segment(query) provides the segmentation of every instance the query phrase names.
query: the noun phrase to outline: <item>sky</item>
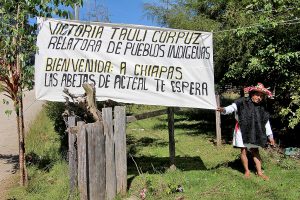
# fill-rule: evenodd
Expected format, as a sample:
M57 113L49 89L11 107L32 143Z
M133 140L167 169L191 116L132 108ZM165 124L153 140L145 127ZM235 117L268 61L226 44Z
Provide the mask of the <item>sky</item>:
M107 10L108 16L111 23L132 24L138 25L155 26L159 26L158 24L145 16L145 11L143 7L144 3L156 3L160 1L158 0L96 0L99 5L103 5ZM86 18L87 14L87 10L95 5L95 0L84 0L84 7L80 9L80 19L82 19Z

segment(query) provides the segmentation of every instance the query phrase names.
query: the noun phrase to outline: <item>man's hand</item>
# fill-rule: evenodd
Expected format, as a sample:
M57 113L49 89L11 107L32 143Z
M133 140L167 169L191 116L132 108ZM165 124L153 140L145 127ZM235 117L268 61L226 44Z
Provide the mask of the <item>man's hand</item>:
M224 111L226 110L222 107L218 107L217 110L218 111L222 113L226 112Z
M269 138L269 141L271 146L275 146L275 140L273 138Z

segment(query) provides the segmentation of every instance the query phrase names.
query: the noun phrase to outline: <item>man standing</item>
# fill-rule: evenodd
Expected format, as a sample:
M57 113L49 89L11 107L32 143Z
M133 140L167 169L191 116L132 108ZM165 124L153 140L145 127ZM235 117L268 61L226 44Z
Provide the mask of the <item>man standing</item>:
M216 110L224 114L229 114L234 112L236 121L233 138L233 146L241 149L241 159L245 172L245 178L250 178L250 171L248 166L247 149L251 152L255 165L257 171L257 175L265 180L269 180L269 177L263 174L261 167L261 158L259 152L259 147L265 147L268 139L272 146L275 144L269 120L269 114L266 109L265 102L266 97L272 98L272 93L261 83L259 83L255 86L251 86L244 89L245 93L249 93L249 97L242 97L238 99L232 104L224 108L220 107Z

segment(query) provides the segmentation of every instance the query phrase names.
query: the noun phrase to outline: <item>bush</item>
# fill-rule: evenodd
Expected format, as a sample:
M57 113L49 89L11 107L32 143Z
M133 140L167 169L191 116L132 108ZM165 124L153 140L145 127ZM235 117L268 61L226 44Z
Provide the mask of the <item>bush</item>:
M66 132L66 125L62 115L65 109L65 107L64 103L60 102L47 102L45 105L45 109L48 117L54 122L54 127L55 131L59 134L60 138L60 151L63 153L67 152L68 148L68 136Z
M184 178L181 171L177 169L178 170L169 170L162 174L150 174L146 173L139 176L134 181L130 189L134 196L138 196L142 195L139 193L145 192L146 196L150 196L154 198L155 199L164 199L164 196L166 196L181 192L183 192L183 187L181 186L185 185L184 180Z

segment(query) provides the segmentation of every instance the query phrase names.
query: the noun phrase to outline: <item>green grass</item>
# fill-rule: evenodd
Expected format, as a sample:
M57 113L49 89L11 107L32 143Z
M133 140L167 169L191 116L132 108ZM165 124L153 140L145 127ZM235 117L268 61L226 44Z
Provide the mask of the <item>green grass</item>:
M264 181L256 176L253 164L251 164L252 173L250 179L243 179L243 169L239 159L239 149L234 149L229 143L217 148L213 143L214 137L214 125L203 119L193 120L189 120L191 113L187 110L175 116L176 164L177 170L169 170L169 155L167 123L167 119L166 115L129 124L127 128L128 148L128 152L133 156L128 158L128 169L130 189L128 196L138 196L143 187L147 189L146 195L146 199L159 199L170 200L183 198L195 200L202 199L278 199L295 200L300 199L300 166L298 161L286 158L271 150L260 150L263 161L263 167L266 174L270 177L270 181ZM175 192L179 184L184 188L184 192ZM203 115L208 119L210 118L209 113L204 113L200 110L198 114ZM135 161L142 173L139 174L134 163Z
M264 181L255 176L253 168L250 179L244 179L241 164L239 158L239 150L233 148L229 143L217 148L213 142L215 137L214 112L196 109L184 109L175 115L176 169L169 169L169 154L167 120L167 115L134 122L127 125L128 176L129 191L127 196L138 196L141 190L146 188L146 200L161 200L188 199L192 200L205 199L235 199L265 199L296 200L300 199L300 170L299 161L287 158L271 150L260 150L264 162L263 167L266 174L270 176L270 181ZM43 111L31 126L31 130L26 139L26 144L29 163L28 169L30 179L29 184L26 188L19 187L13 188L10 193L10 199L46 200L59 199L69 199L68 167L59 150L60 144L59 135L54 131L53 124ZM138 106L131 106L128 113L141 113L152 110L160 109L164 107ZM182 193L177 191L179 185L184 188Z
M43 111L38 115L36 119L32 124L29 132L26 136L26 145L29 182L28 186L24 187L17 187L12 189L9 195L10 199L25 200L57 200L68 199L69 193L68 165L66 161L62 159L62 155L59 151L60 147L60 140L58 134L54 131L53 124Z

